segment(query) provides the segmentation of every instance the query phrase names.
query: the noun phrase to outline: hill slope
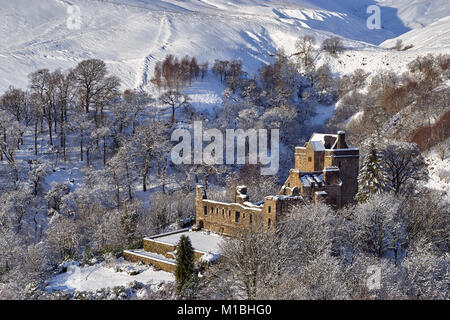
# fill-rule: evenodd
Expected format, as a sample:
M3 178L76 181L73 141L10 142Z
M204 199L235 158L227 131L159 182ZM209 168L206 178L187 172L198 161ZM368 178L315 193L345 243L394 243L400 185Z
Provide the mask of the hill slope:
M224 5L223 1L215 0L196 1L158 0L75 0L71 1L55 0L30 1L24 0L11 1L1 0L0 25L0 91L11 85L25 87L28 73L40 68L67 68L86 58L99 58L106 61L110 70L122 79L124 87L145 87L152 72L155 61L160 60L168 53L196 56L199 61L212 61L216 58L223 59L238 58L242 60L246 71L253 72L260 67L261 62L267 62L276 49L282 47L291 50L296 39L303 34L312 34L320 41L334 35L344 38L347 46L355 48L368 48L408 31L401 19L405 17L405 25L416 26L410 20L416 19L409 9L405 9L406 1L380 1L384 28L380 30L369 30L365 27L367 16L366 7L377 2L369 0L350 0L335 2L320 0L260 1L250 0L233 0ZM413 8L429 8L413 11L420 13L422 26L447 13L449 5L440 3L440 8L431 1L415 1ZM79 28L67 27L73 5L79 6L81 17ZM395 3L401 15L397 17L396 12Z

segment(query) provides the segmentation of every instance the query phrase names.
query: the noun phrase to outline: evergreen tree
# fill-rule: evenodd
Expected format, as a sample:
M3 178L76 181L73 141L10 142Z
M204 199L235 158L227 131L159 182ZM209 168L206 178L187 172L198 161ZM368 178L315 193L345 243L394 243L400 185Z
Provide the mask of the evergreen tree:
M359 202L365 202L373 194L377 194L381 193L386 190L386 177L382 169L378 152L373 142L370 145L370 150L364 161L363 165L360 171L358 178L358 192L355 199Z
M183 295L186 293L186 289L190 288L192 284L196 284L196 276L194 268L194 251L189 237L182 235L177 246L176 263L177 261L175 275L177 284L178 294Z

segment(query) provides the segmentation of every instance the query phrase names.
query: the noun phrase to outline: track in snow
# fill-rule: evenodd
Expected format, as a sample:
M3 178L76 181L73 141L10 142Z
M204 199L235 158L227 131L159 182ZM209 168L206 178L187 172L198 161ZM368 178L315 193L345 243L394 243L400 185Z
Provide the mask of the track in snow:
M150 65L152 60L155 60L154 52L160 50L164 52L169 45L169 40L171 36L171 27L169 19L165 12L162 18L158 32L156 37L153 42L153 45L150 50L150 54L147 55L145 59L141 74L141 79L137 81L140 90L144 90L144 89L148 84L149 79L151 70Z

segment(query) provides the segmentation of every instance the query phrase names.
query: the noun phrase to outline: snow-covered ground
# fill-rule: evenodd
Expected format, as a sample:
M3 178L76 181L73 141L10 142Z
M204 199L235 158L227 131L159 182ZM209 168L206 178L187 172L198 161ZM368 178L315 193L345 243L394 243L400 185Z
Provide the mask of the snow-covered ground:
M80 266L75 263L68 264L67 271L59 274L48 280L46 290L51 291L64 291L68 292L81 291L94 291L107 288L112 288L118 286L126 286L135 281L151 285L156 286L162 282L170 282L174 281L174 274L163 271L155 271L151 266L138 266L134 263L127 262L127 261L120 260L112 264L103 262L89 266Z
M447 154L443 160L440 155L435 152L431 152L429 156L426 157L426 162L428 166L429 174L429 182L425 185L429 188L437 190L445 191L449 200L450 198L450 154Z

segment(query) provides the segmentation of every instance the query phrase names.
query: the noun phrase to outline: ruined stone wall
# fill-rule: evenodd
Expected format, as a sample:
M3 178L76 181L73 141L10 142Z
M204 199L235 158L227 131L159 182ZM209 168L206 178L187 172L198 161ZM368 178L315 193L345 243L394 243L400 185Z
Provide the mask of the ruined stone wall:
M196 204L202 206L197 209L197 218L196 216L197 225L208 230L222 234L231 235L236 234L239 228L248 227L252 224L265 218L262 208L256 208L249 207L236 203L224 203L206 199Z

